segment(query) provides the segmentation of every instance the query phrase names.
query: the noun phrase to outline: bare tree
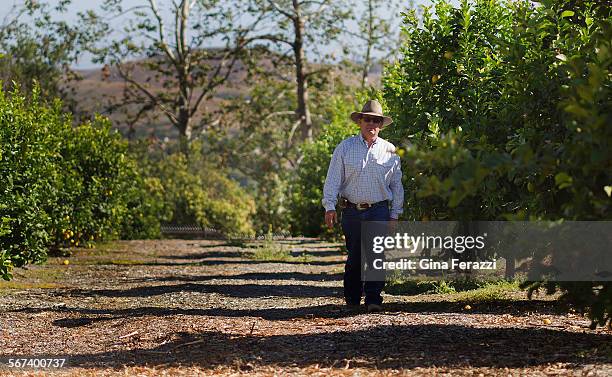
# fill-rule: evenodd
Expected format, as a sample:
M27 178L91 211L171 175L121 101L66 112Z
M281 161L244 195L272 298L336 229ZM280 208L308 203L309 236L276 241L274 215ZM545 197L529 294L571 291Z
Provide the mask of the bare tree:
M273 21L267 24L265 31L260 30L248 39L252 41L267 41L279 48L282 57L290 57L293 67L293 79L296 85L297 105L295 112L297 120L290 135L294 133L296 127L301 127L301 134L302 140L311 140L313 135L313 124L309 107L309 80L315 75L328 68L321 66L316 68L309 65L306 54L308 51L317 56L324 56L323 47L329 46L331 41L337 40L344 28L344 22L350 18L352 8L348 0L251 0L252 4L251 10L254 15L272 15Z
M374 56L376 52L383 53L382 60L387 59L399 49L399 42L398 27L391 21L399 19L399 0L363 0L366 9L358 17L359 33L352 33L359 41L363 42L364 51L365 50L360 67L361 75L361 86L364 87L368 85L369 79L369 73L372 67L374 60ZM386 18L381 15L384 14Z
M119 105L130 107L129 124L135 124L140 118L153 112L161 113L179 132L181 148L185 153L194 129L194 119L200 114L203 104L212 98L218 88L226 83L239 64L246 50L248 32L255 28L265 15L256 18L247 26L240 24L243 8L218 0L173 0L167 8L160 8L156 0L143 0L141 5L124 9L120 0L106 0L103 9L109 18L127 17L123 31L123 37L115 40L109 45L95 50L99 62L107 63L125 82L124 94Z

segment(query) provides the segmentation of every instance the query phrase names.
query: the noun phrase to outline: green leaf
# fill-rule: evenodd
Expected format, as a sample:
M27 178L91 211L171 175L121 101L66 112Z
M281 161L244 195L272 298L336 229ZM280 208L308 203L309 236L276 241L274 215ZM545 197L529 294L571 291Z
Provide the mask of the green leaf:
M592 114L578 104L576 102L565 107L565 111L574 115L581 118L588 118Z
M561 17L562 18L570 17L574 15L575 13L576 12L569 10L565 10L567 11L562 12Z
M555 184L557 185L559 189L563 189L571 186L573 182L573 180L571 176L564 172L561 172L555 175Z
M593 101L593 94L591 91L590 92L586 86L578 86L576 89L580 97L585 100L591 102L589 101Z
M451 193L448 202L449 207L454 208L458 206L461 202L467 195L467 192L463 190L456 190Z

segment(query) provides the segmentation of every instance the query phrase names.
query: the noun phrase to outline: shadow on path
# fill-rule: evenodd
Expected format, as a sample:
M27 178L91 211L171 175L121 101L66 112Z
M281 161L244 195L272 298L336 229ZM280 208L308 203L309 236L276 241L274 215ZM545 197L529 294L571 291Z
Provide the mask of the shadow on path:
M182 281L191 282L217 280L283 280L306 281L341 281L343 274L337 273L313 273L291 272L252 272L233 275L172 275L156 277L155 276L154 281ZM152 277L145 279L131 279L130 282L151 281Z
M48 308L26 308L11 311L32 314L51 311L61 313L70 313L72 317L55 320L52 324L62 327L76 327L88 325L92 323L118 319L127 319L148 316L164 317L178 315L237 317L257 317L267 320L287 320L301 318L339 318L355 316L364 313L364 309L350 310L341 305L327 304L323 305L289 308L237 309L221 308L192 308L188 309L174 308L145 307L118 309L96 309L68 307ZM517 316L527 316L532 313L549 314L556 314L560 312L559 308L549 301L523 300L510 303L496 302L478 305L470 314L511 314ZM400 313L435 314L440 313L469 315L462 310L463 304L452 302L416 302L414 303L391 303L385 305L387 312L380 315L394 316ZM83 318L74 318L75 313L81 314Z
M259 264L274 263L281 264L304 265L328 266L344 264L344 261L311 261L307 262L297 261L270 261L248 260L223 260L205 259L194 264L199 265L212 265L235 264ZM180 262L175 264L181 264Z
M330 266L344 264L344 261L310 261L306 262L302 261L270 261L250 260L240 259L233 257L226 259L208 259L204 258L200 261L186 262L171 262L139 260L129 260L129 263L115 262L114 260L106 261L98 261L92 264L103 265L114 265L137 266L216 266L237 264L242 265L253 265L276 264L306 265L325 266ZM166 259L180 259L169 256L167 257L160 257Z
M175 334L175 340L153 349L134 349L91 354L66 355L73 366L94 367L121 367L127 365L191 365L207 368L223 365L243 365L250 361L250 368L264 365L305 367L317 364L322 367L335 366L340 368L345 367L347 359L359 359L352 366L375 367L379 369L389 369L427 367L524 367L542 365L550 363L574 363L574 367L585 363L600 364L612 361L602 350L612 341L611 335L574 333L536 328L476 328L453 325L381 325L362 330L290 335L257 336L257 326L254 334L242 336L213 332ZM579 353L590 353L587 360ZM596 347L601 347L602 351L598 352Z
M192 253L188 254L170 255L162 255L157 258L182 260L183 259L189 260L211 258L245 258L248 252L244 251L204 251L206 252Z
M207 251L198 253L174 255L164 255L157 257L164 259L189 260L194 260L212 258L248 258L249 254L253 252L256 248L250 251ZM296 257L308 255L315 257L343 256L344 254L338 250L325 250L321 251L311 250L291 250L289 255Z
M183 292L217 293L232 297L245 298L278 297L290 297L313 298L335 296L340 295L340 288L334 287L288 284L282 285L254 284L205 284L186 283L182 284L145 286L140 286L124 289L77 289L65 291L60 294L65 296L82 297L100 296L107 297L147 297L172 293Z

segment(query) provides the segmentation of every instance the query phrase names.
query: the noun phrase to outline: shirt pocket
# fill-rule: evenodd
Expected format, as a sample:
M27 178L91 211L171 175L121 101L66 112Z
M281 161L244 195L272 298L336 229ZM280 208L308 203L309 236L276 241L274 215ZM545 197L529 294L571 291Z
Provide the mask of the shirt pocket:
M394 171L395 162L396 161L392 158L385 160L376 160L374 165L377 172L380 178L380 181L384 181L387 184L389 184Z

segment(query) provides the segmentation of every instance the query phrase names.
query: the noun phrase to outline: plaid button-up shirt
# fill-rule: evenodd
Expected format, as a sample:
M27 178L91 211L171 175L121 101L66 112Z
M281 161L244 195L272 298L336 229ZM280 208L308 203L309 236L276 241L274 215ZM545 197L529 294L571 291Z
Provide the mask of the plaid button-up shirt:
M377 137L370 149L361 134L343 140L334 150L324 186L322 203L326 210L334 210L339 196L343 196L353 203L374 203L386 200L391 201L390 217L397 219L403 211L404 192L401 180L402 174L399 156L395 152L395 146L382 138Z

